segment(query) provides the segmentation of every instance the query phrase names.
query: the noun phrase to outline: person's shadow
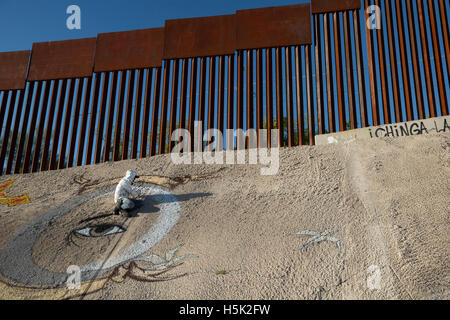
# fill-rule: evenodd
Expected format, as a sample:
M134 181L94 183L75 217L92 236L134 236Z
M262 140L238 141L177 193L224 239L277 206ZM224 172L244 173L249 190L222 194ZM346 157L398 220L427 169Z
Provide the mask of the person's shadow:
M147 214L159 212L160 209L156 206L159 204L173 202L174 197L178 202L185 201L196 198L203 197L211 196L213 193L189 193L191 194L173 195L158 194L156 195L146 195L140 199L134 200L136 207L132 212L131 217L135 217L141 214Z

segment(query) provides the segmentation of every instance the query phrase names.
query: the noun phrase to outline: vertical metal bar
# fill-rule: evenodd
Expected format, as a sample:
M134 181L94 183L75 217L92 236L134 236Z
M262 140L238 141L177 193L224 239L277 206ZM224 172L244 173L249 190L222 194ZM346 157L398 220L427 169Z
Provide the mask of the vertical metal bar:
M349 18L350 12L348 11L343 12L344 32L344 37L346 61L346 70L347 86L347 90L349 107L349 111L350 129L356 129L357 125L355 106L355 96L353 84L354 84L353 69L353 65L351 49L351 41L350 43L351 32L349 24Z
M144 70L138 69L137 72L137 76L138 80L136 90L136 102L134 110L134 118L132 134L131 157L131 159L137 159L137 154L140 125L140 118L142 106L141 104L142 100L143 77Z
M331 28L329 22L329 14L325 12L324 17L324 39L325 57L326 73L327 95L328 117L329 132L331 133L335 132L334 102L333 85L332 76L333 72L331 66L331 45L330 40ZM297 99L297 104L300 101L299 96ZM296 89L300 90L301 87Z
M214 110L215 108L215 73L216 65L215 67L216 62L215 57L210 57L209 60L209 75L208 96L208 118L207 129L209 129L214 128L214 124L215 114ZM211 136L207 136L209 142L210 140ZM211 150L206 150L209 151L213 151Z
M162 103L161 107L160 126L159 147L158 154L165 154L167 123L167 115L168 101L169 87L170 75L169 77L170 69L170 60L166 60L164 66L163 84L162 95Z
M81 167L84 151L85 140L87 129L87 122L89 110L92 82L92 77L88 77L87 83L85 89L83 99L83 107L81 125L79 135L76 165Z
M5 90L6 91L0 91L0 93L3 92L3 95L2 100L0 106L0 121L3 122L4 116L6 112L7 104L8 99L9 91ZM0 135L1 133L1 126L0 128ZM34 82L32 82L32 83L34 87ZM1 122L0 125L2 124Z
M188 76L188 60L186 59L182 59L181 75L180 102L179 123L179 128L184 129L186 128L186 106L187 98Z
M234 127L234 55L228 55L228 74L227 95L228 93L227 100L228 105L227 116L227 129L228 129L227 133L231 132ZM234 145L233 140L233 136L227 136L227 150L232 150Z
M208 121L207 128L210 129L214 128L214 112L215 104L216 82L216 61L215 57L210 57L209 60L209 74L208 97ZM208 136L208 141L210 141L211 136ZM213 150L209 150L207 151L211 151Z
M19 90L12 90L11 93L11 97L9 105L8 113L5 125L5 131L3 137L3 141L1 146L0 157L0 176L3 175L4 162L6 155L9 143L9 138L11 131L10 129L15 109L15 104L17 96Z
M416 46L416 37L413 18L413 12L411 6L411 1L406 1L407 15L410 42L411 50L411 55L413 63L413 73L415 84L416 99L417 103L418 113L419 120L424 118L425 114L424 113L424 102L422 93L421 88L421 83L418 59L418 52Z
M193 151L194 145L194 138L193 140L194 134L195 114L196 106L197 84L197 58L191 58L191 63L190 84L189 107L189 112L188 127L191 137L191 142L189 151Z
M23 158L22 157L25 145L25 141L27 134L27 129L28 121L30 113L31 105L35 85L34 81L29 84L28 88L25 108L23 117L21 125L21 130L20 139L17 152L14 170L15 175L21 172L22 166L22 162ZM0 108L0 119L3 119L4 111L3 106L3 102ZM6 91L3 99L5 100ZM6 109L6 101L2 101L5 102L5 107Z
M15 158L15 151L19 130L20 120L22 116L23 104L25 92L25 89L21 90L17 90L17 94L20 94L19 98L17 110L15 118L13 131L11 141L8 158L7 160L7 164L5 173L10 174L12 170L13 161ZM40 138L38 141L40 142Z
M153 104L152 125L151 129L150 150L150 157L156 154L157 137L159 110L160 100L161 78L161 67L155 69L154 93Z
M315 135L314 116L313 98L312 85L312 71L311 50L311 46L307 45L305 48L305 54L306 74L306 78L307 100L307 107L308 125L308 129L309 145L314 145L315 143L314 139Z
M82 97L83 87L84 80L87 78L80 78L78 81L76 89L77 93L75 105L74 115L72 125L72 129L70 137L69 153L68 156L67 167L73 167L74 158L76 142L76 138L78 131L78 126L80 114L81 101Z
M107 126L106 130L105 145L104 149L103 162L106 162L110 160L111 144L112 132L116 101L116 92L118 77L118 71L114 71L112 74L112 78L111 82L112 86L109 96L109 103L107 108L108 112Z
M376 29L378 44L378 52L380 72L381 85L382 95L383 107L384 119L384 123L387 124L392 123L391 118L388 97L387 71L386 66L386 59L384 41L382 29ZM375 5L381 8L379 0L375 0Z
M428 11L430 20L431 34L432 39L434 56L436 71L436 76L438 84L438 89L442 114L444 114L443 110L447 110L449 107L447 103L447 99L446 92L448 95L448 89L449 88L445 89L445 84L443 76L443 67L441 63L441 57L438 39L438 33L436 23L436 19L435 15L434 4L432 0L428 0ZM442 30L447 29L447 24L442 25ZM450 62L447 52L447 66ZM433 117L437 116L434 111L434 104L433 109L434 114L430 115ZM448 38L446 40L448 43Z
M445 55L447 63L447 73L450 78L450 41L447 27L448 23L445 5L444 4L444 0L438 0L439 2L439 6L440 18L442 27L441 27L443 34L442 39L443 37L445 51ZM442 115L447 115L448 111L443 108L442 109Z
M271 130L273 127L273 91L272 84L273 86L272 79L272 49L267 47L266 52L266 105L267 139L267 147L271 149Z
M346 129L345 117L344 104L343 89L344 89L343 85L342 64L341 55L340 50L341 52L340 28L340 22L339 13L333 13L334 27L335 56L336 66L336 77L338 105L339 121L339 131L345 131ZM370 66L370 60L369 58L369 68Z
M422 1L416 1L417 5L418 15L419 20L420 38L419 45L421 46L423 57L423 61L428 99L427 104L429 107L431 117L436 117L435 107L435 103L434 95L433 86L431 78L431 66L429 58L428 43L428 38L426 33L425 26L424 14L423 5Z
M62 129L62 137L60 145L60 151L58 163L58 169L62 169L66 167L65 161L67 142L68 135L69 131L70 121L72 110L73 99L74 93L74 85L75 79L70 79L69 86L69 95L67 101L66 99L65 108L66 112L64 121Z
M30 123L30 127L28 135L28 139L25 153L23 169L22 172L28 174L30 165L31 157L31 153L33 148L34 136L39 107L40 100L42 88L42 81L36 81L36 85L37 83L35 97L33 104L33 109L31 118ZM32 92L29 100L32 100L33 94Z
M369 69L369 77L371 97L372 117L372 126L378 126L380 121L379 120L378 108L377 93L375 87L375 69L374 71L375 66L373 53L374 49L373 43L371 35L372 31L369 28L365 27L366 33L367 46L367 50ZM365 9L365 21L369 20L369 14ZM365 8L369 8L369 0L365 0ZM335 36L336 38L336 31Z
M103 81L101 86L101 90L98 95L101 96L100 107L99 119L97 125L97 136L95 146L94 163L100 163L101 159L101 154L103 142L103 138L104 126L106 110L107 106L106 106L108 94L110 76L110 72L105 72Z
M322 80L322 59L321 46L320 25L320 17L318 14L314 14L314 29L315 41L314 45L315 55L315 61L316 83L316 91L317 111L318 133L321 134L325 133L325 124L323 112L324 109L322 99L323 95Z
M170 153L174 144L171 140L171 134L175 131L176 127L177 110L178 100L178 87L179 67L179 63L178 59L173 60L172 75L171 97L170 116L169 126L168 139L168 152Z
M147 155L147 148L149 128L150 107L151 103L151 91L153 75L153 69L151 68L147 70L146 83L144 101L144 110L142 122L141 140L140 147L140 158L145 158Z
M225 57L220 55L219 59L218 82L218 93L217 116L217 128L223 135L224 121L224 98L225 94L224 90L225 86ZM216 150L221 151L223 150L223 139L219 139L219 141L217 141L217 145Z
M207 127L208 129L213 128L214 128L215 108L215 79L216 61L215 57L210 57L209 70L209 85L208 92L209 90L208 97L208 122Z
M31 171L35 173L38 169L41 152L40 153L41 147L45 121L47 112L48 101L51 83L51 81L46 81L46 85L45 86L42 106L42 110L40 116L37 134L34 153L32 163L32 167Z
M117 161L121 159L121 152L120 148L121 148L122 125L124 109L124 105L126 85L126 71L121 71L118 85L119 89L119 98L116 117L115 128L114 138L113 157L113 161Z
M286 98L287 120L288 146L288 147L292 147L294 144L294 138L293 117L294 119L293 112L293 98L292 75L292 64L291 47L285 47L285 63L286 85Z
M366 101L365 80L364 71L363 58L362 42L360 38L360 31L361 27L360 22L360 14L359 10L353 10L353 20L355 40L356 57L357 69L359 96L361 127L365 127L368 126L367 106Z
M295 49L296 71L296 91L297 113L297 121L298 141L298 145L302 145L305 143L304 128L303 102L302 96L303 94L303 83L302 76L303 78L301 63L302 65L300 47L296 45Z
M53 134L53 138L51 154L50 159L49 170L56 170L56 159L58 150L59 142L61 127L62 117L64 109L64 104L66 96L66 91L68 79L62 79L62 88L60 92L59 99L59 104L57 110L55 129Z
M40 162L40 171L44 171L48 170L48 166L50 161L50 148L51 138L53 131L53 125L54 119L56 115L56 105L60 84L60 80L53 80L53 86L48 115L46 122L44 143L42 153L40 156L41 161ZM38 163L38 160L33 159L32 171L35 172L39 169L37 167ZM35 156L37 155L35 152Z
M204 126L205 122L205 99L206 77L206 58L201 56L200 61L200 68L199 91L199 95L198 114L198 118L197 120L201 122L202 126ZM200 136L198 137L199 141L194 141L197 145L197 150L201 152L202 150L203 152L203 143L202 139L203 135L203 132L200 132Z
M393 4L389 1L385 1L385 6L386 14L388 42L390 60L390 64L392 83L392 88L394 105L395 115L395 122L402 122L402 112L400 103L399 92L398 78L395 47L394 41L393 24L393 18L391 6Z
M130 70L129 74L128 83L127 88L128 86L128 93L126 103L125 114L125 118L123 138L122 156L122 160L128 159L129 140L130 136L130 131L132 112L133 104L134 88L135 82L136 70Z
M236 129L243 129L243 92L244 88L243 87L243 78L244 78L243 74L244 70L243 59L244 51L240 50L238 51L237 62L237 113L236 118L237 122ZM240 139L237 139L237 149L242 149L242 147Z
M247 64L246 73L246 89L247 95L246 93L247 107L247 130L254 128L254 109L253 96L254 92L253 87L253 50L249 49L246 53ZM246 145L248 149L250 145L249 137L246 137Z
M281 48L275 48L275 63L276 63L275 67L276 71L275 70L276 76L276 97L277 119L277 128L279 129L278 142L278 148L283 146L284 135L283 116L283 103L282 80L282 72L281 68L282 62L281 52Z
M257 145L259 149L261 145L260 142L261 139L260 134L260 130L263 129L263 73L263 64L262 49L257 49L256 56L256 105L256 118L257 140Z
M85 165L91 164L94 137L98 107L99 92L99 88L101 80L101 73L97 73L95 76L94 85L93 100L91 112L91 117L89 126L88 137L85 161Z
M405 33L403 25L402 10L402 0L394 0L388 0L393 2L391 2L392 6L396 5L396 17L398 29L397 31L399 43L400 50L401 66L403 83L403 87L405 102L406 120L410 122L413 118L412 107L412 94L409 79L410 77L407 60L406 50Z

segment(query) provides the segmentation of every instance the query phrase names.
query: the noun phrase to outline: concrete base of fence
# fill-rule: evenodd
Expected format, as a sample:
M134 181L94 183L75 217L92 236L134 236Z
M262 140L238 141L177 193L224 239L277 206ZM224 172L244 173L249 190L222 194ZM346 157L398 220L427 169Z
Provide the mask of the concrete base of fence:
M450 116L442 116L444 117L439 117L422 120L375 126L351 130L343 132L319 135L315 136L315 144L320 145L343 142L358 139L367 139L387 137L395 137L437 133L450 132Z

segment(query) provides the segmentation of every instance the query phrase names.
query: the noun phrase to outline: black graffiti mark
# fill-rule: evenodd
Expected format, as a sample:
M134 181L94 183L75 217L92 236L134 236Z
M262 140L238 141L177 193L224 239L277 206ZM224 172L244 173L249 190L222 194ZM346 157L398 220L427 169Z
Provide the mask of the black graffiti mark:
M437 125L436 120L434 121L436 133L437 132L439 133L444 132L444 133L448 131L450 132L450 126L447 121L447 119L444 119L443 129L439 129Z
M166 275L166 273L183 264L182 262L168 267L162 271L154 272L150 275L143 276L142 274L145 274L146 270L138 266L136 262L132 261L126 266L119 266L114 269L105 279L107 279L107 282L114 281L114 278L121 277L122 282L128 278L137 281L149 283L156 282L164 282L173 280L178 279L184 277L188 275L188 273L177 274L173 275ZM77 298L83 299L88 295L90 295L99 291L103 290L103 287L90 292L85 292L69 297L63 300ZM121 269L127 270L124 274L121 275Z
M84 177L85 174L81 174L83 175L75 176L73 178L73 182L80 185L80 187L77 193L79 195L84 192L85 192L87 188L95 186L99 184L100 182L100 180L96 180L92 181L91 180Z
M115 214L113 213L104 213L106 214L101 214L96 216L81 220L79 224L81 224L95 220L96 220L112 216Z
M170 190L174 189L181 184L185 184L192 181L200 181L208 178L215 177L213 176L226 168L219 168L218 170L209 173L197 175L187 175L176 177L171 177L155 175L141 175L134 181L137 183L149 183L164 187ZM73 176L73 182L81 186L80 187L77 193L79 195L87 191L90 191L92 188L97 187L101 184L114 184L119 182L122 177L114 178L103 180L100 179L92 180L85 178L85 174L80 175Z
M146 282L157 282L168 281L180 278L189 274L187 273L180 274L176 275L168 276L161 277L161 276L175 268L183 264L184 263L180 263L169 266L164 270L154 273L150 277L145 277L138 275L138 272L144 273L146 270L138 266L136 262L133 261L129 264L127 273L125 275L127 277L137 281Z
M438 122L434 121L434 128L427 128L424 122L422 121L408 124L408 123L388 125L374 129L368 127L371 138L388 137L394 137L409 136L416 135L429 134L429 131L435 131L441 133L450 132L450 125L445 118L442 128L439 128L437 123Z
M117 223L101 223L99 224L89 224L79 228L71 230L66 237L66 243L74 245L78 247L80 246L73 240L76 239L87 238L91 237L93 238L98 237L102 237L116 234L119 232L109 234L106 232L116 227L120 229L120 234L127 231L126 227L121 224ZM86 230L86 234L81 233L80 230Z

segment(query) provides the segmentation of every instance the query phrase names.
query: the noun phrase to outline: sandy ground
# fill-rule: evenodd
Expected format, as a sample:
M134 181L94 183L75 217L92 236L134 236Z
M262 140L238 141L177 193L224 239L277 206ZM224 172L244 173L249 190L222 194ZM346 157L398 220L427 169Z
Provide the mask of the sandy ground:
M450 134L435 135L361 141L335 145L281 149L279 173L274 176L260 176L260 165L173 165L169 155L40 173L2 177L0 183L14 177L15 182L8 191L8 196L27 194L32 199L30 203L13 207L0 205L0 298L169 299L450 299ZM28 272L22 261L29 261L52 274L64 273L69 265L85 265L97 260L106 261L141 240L144 233L158 223L162 210L169 210L168 202L174 202L180 210L180 218L145 255L153 257L145 262L135 258L99 274L96 282L85 281L79 290L66 290L64 285L60 289L47 283L37 284L39 277ZM173 194L176 198L147 196L143 207L135 218L107 217L96 222L110 227L93 229L91 238L73 234L85 226L81 220L112 211L112 196L110 190L127 169L135 169L142 176L136 184L153 183ZM39 219L50 213L60 215L43 224ZM24 235L17 237L25 230L36 237L26 243ZM98 189L107 191L87 201L77 201L93 195ZM107 234L113 224L123 229L119 233ZM178 252L169 251L179 246Z

